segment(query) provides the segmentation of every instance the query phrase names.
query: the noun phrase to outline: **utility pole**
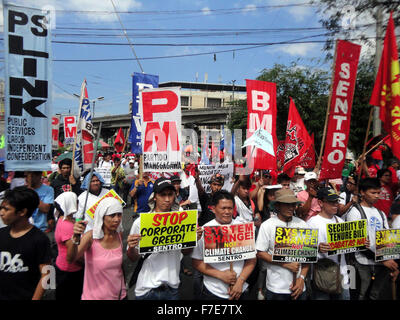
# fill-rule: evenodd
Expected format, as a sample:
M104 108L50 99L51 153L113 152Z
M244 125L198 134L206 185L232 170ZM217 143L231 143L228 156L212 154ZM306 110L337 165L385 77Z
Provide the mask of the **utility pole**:
M228 124L231 120L232 106L233 108L234 100L234 92L235 90L234 85L236 81L237 80L233 80L231 81L232 83L232 103L229 108L229 115L226 123L228 126Z
M376 19L376 42L375 65L375 78L378 71L381 58L382 50L383 27L382 25L383 15L383 11L382 7L379 3L377 6ZM374 108L373 125L373 136L377 136L377 135L381 134L381 121L379 117L379 107L373 107Z

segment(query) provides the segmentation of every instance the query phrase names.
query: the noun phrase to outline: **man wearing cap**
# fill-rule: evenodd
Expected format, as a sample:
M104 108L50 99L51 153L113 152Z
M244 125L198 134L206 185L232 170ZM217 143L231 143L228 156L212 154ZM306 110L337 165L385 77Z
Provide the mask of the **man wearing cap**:
M179 294L178 290L180 279L179 280L181 254L190 254L192 249L177 250L158 252L140 256L137 246L141 237L140 232L140 216L134 222L132 226L127 240L128 244L127 255L132 261L136 261L141 257L143 263L136 282L135 290L136 300L179 300ZM154 207L150 212L167 212L174 211L175 197L176 196L175 189L170 179L162 177L156 180L154 184L154 195L150 198L154 199ZM201 235L200 231L198 228L198 239Z
M299 201L304 202L299 207L296 212L298 217L299 217L306 221L311 217L318 214L321 210L317 198L316 199L318 187L317 174L314 172L307 172L304 177L306 189L298 193L297 197Z
M275 241L275 235L276 227L307 228L307 224L301 219L294 216L294 212L299 202L291 189L281 189L276 191L274 205L277 215L273 216L269 219L262 223L256 242L257 257L267 262L266 291L266 300L306 300L305 287L305 279L309 269L309 265L296 262L286 263L272 261L272 257Z
M209 182L211 190L211 194L207 194L202 186L201 182L199 178L199 172L196 167L195 180L196 185L198 192L199 200L201 207L201 212L199 216L198 222L199 226L202 226L208 222L214 219L215 217L214 213L211 211L209 207L211 203L211 199L212 195L221 190L224 184L224 176L218 173L212 176Z
M261 170L261 174L262 174L261 178L254 184L250 190L250 199L254 201L256 201L259 190L263 188L262 187L267 185L271 185L272 176L271 175L271 171L269 170ZM232 192L236 191L233 187L232 189Z
M296 166L294 175L290 183L290 189L292 189L296 195L305 189L304 178L304 174L305 176L306 172L303 167L297 167Z
M340 196L332 188L324 187L317 191L317 200L322 210L317 215L310 218L307 223L311 229L318 229L318 241L319 245L318 250L318 259L328 258L337 264L340 264L340 272L343 277L343 283L348 283L348 277L345 254L329 256L326 253L331 249L327 242L327 224L338 223L344 222L341 218L336 216L338 212L338 208ZM350 296L349 289L342 288L342 294L331 294L321 291L313 284L312 291L312 298L315 300L350 300Z
M177 204L183 208L187 209L187 208L191 203L192 202L188 199L189 195L189 194L187 189L181 188L181 179L178 175L174 175L171 177L171 181L175 189L176 195L176 200Z

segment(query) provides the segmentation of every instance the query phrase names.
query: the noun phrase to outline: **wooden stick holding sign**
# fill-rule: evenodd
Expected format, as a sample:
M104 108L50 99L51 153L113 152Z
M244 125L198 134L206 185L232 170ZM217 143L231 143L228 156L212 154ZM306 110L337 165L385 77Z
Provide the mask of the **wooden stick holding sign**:
M82 213L81 212L81 216L77 216L76 221L77 222L79 222L83 220L86 209L89 192L91 180L93 176L94 167L95 163L96 156L98 143L99 143L101 129L102 127L102 122L100 122L94 147L93 155L90 172L89 171L88 186ZM74 241L78 244L80 243L80 235L78 234L74 234L73 237L74 237Z
M357 181L356 190L358 190L359 184L360 179L364 164L365 158L366 149L366 145L368 140L369 130L370 132L370 127L373 117L374 108L372 107L371 106L370 113L367 128L367 129L364 142L362 155L361 156L361 161L360 168Z

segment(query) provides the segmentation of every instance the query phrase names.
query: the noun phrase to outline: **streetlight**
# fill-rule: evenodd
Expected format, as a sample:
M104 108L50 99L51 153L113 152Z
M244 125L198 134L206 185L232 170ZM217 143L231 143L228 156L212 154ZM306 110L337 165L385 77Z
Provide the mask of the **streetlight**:
M95 103L96 101L100 101L104 100L104 97L102 96L100 97L99 97L93 100L90 100L91 103L93 103L93 112L92 116L94 119L95 109ZM73 93L74 96L80 99L80 95Z

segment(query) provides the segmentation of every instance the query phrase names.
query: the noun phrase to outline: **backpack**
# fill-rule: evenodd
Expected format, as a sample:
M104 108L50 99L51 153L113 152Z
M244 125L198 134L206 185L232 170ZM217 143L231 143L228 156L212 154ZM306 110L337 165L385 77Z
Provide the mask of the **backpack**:
M360 251L360 254L364 255L366 258L374 260L375 258L375 253L369 249L368 249L364 251ZM356 203L352 206L356 207L359 212L360 212L362 220L363 219L368 220L366 215L365 212L362 207L359 203ZM376 208L381 216L383 228L386 229L384 223L385 221L383 212L377 208Z
M340 267L342 255L340 254L338 258L339 264L328 258L318 259L317 263L313 267L313 283L316 288L321 291L330 294L341 294L343 289L342 284L343 276L340 272ZM334 216L337 224L339 220Z

